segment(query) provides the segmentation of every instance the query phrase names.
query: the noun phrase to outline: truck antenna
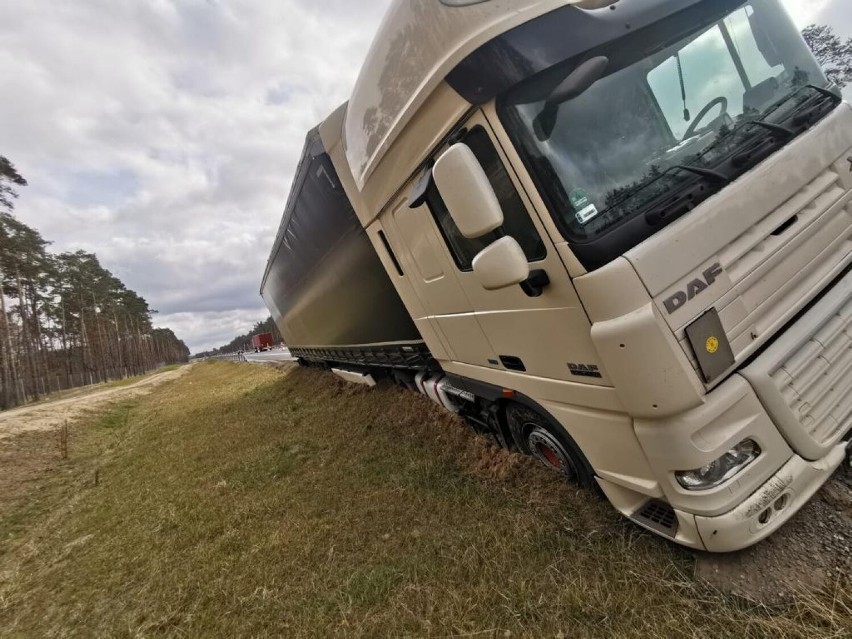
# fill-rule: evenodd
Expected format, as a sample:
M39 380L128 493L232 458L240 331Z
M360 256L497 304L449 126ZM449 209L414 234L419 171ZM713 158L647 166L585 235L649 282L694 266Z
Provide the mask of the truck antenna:
M684 118L687 123L691 120L691 115L687 105L687 100L684 77L681 57L679 52L675 54L682 97L684 109Z

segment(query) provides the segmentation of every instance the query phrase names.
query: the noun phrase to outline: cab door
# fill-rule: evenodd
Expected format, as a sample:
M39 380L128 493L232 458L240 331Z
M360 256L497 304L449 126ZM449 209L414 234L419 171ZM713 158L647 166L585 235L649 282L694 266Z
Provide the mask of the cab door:
M542 288L539 296L531 296L519 285L492 292L483 288L471 266L472 258L495 238L468 239L461 236L440 198L437 188L431 190L427 199L432 221L442 240L440 247L448 258L461 289L469 301L478 324L500 368L539 377L590 384L609 384L590 338L591 326L564 265L499 145L484 115L478 111L466 124L466 132L457 140L469 146L488 176L505 216L502 232L515 238L521 246L529 262L530 271L545 275L549 283Z
M450 360L471 364L497 367L496 358L474 312L473 304L462 286L451 257L445 249L428 206L424 202L412 208L409 194L403 194L381 217L381 223L397 246L405 249L398 252L405 276L418 298L420 316L415 316L414 320L434 355L441 359L440 353L445 352ZM441 342L441 349L429 343L428 335L436 335Z

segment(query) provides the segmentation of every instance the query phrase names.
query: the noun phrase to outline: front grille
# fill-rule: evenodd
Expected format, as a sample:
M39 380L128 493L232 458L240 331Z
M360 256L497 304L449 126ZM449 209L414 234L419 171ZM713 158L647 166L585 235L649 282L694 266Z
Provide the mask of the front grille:
M796 352L783 362L770 376L776 387L807 433L820 445L825 445L836 439L838 434L845 433L852 425L852 300L840 309Z
M750 382L775 423L794 450L808 460L823 459L852 427L852 272L848 271L825 292L811 307L784 330L770 346L740 372Z
M790 319L820 288L820 283L831 277L849 263L852 251L852 194L844 190L839 173L829 167L780 207L735 239L719 253L719 262L733 282L733 288L714 304L738 362L744 360L769 336ZM698 371L698 363L688 344L684 324L675 331L694 368Z
M728 246L721 254L721 263L734 283L736 297L719 312L735 354L739 357L756 339L770 334L788 319L806 299L819 289L819 284L848 259L852 246L852 206L836 171L828 169L777 210ZM775 235L779 227L795 218L795 224L780 236Z

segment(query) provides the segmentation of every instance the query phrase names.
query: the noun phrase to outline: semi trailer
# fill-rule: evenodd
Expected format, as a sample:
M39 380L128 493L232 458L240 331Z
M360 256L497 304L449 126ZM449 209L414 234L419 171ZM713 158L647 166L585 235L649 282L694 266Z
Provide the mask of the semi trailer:
M274 340L271 332L251 336L251 344L255 353L268 351L272 349Z
M685 546L722 553L750 546L780 528L845 461L852 423L852 109L823 73L778 0L394 0L380 28L349 100L309 133L260 291L292 353L302 363L328 367L350 381L370 384L383 375L418 390L507 447L532 455L570 481L599 488L616 509L641 526Z

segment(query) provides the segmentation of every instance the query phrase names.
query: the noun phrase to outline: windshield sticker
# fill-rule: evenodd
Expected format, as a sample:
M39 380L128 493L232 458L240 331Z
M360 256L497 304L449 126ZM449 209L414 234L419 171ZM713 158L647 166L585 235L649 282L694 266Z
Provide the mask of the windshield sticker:
M588 194L583 188L576 188L570 192L569 197L571 203L576 212L575 214L577 221L581 224L586 224L600 213Z

